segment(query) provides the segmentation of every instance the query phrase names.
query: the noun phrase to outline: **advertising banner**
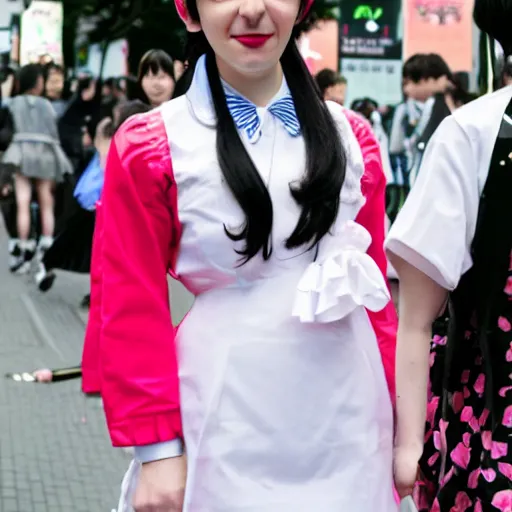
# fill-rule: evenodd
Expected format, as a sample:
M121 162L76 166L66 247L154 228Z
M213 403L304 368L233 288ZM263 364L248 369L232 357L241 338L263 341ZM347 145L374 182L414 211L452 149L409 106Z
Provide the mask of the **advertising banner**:
M340 47L341 71L348 81L347 100L348 106L353 100L368 97L380 104L394 104L400 102L402 98L402 44L403 40L402 7L402 0L343 0L342 4L340 27Z
M38 0L33 0L28 9L22 14L21 23L20 64L21 66L31 63L43 63L50 60L63 65L62 37L63 25L63 8L62 3L58 2Z
M384 59L398 60L402 58L401 1L402 0L343 0L342 5L340 28L340 57L359 58Z
M473 50L473 23L472 18L473 0L405 0L405 16L404 57L407 58L416 53L437 53L443 57L454 72L461 71L471 72L472 68Z

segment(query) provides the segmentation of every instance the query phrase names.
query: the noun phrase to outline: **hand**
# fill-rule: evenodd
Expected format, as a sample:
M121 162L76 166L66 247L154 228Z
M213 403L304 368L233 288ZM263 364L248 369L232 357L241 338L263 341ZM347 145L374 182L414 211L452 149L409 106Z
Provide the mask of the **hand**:
M133 501L133 505L135 512L182 512L186 478L186 458L183 456L143 464L141 470L138 484Z
M88 102L92 100L94 97L96 93L96 80L93 79L92 78L88 87L82 91L81 95L84 102Z
M412 495L414 487L419 475L419 462L422 452L422 448L400 446L396 446L394 453L394 477L396 489L401 499L403 499L408 496Z

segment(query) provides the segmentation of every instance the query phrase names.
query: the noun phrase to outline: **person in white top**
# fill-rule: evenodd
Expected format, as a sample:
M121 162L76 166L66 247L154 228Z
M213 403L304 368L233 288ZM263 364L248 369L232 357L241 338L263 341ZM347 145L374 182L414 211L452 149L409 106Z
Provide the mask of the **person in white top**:
M397 431L395 451L395 482L402 497L414 493L419 512L443 512L460 511L491 512L512 510L512 452L510 440L512 433L512 211L510 197L512 189L512 88L508 87L493 94L485 96L457 110L442 122L427 146L418 180L391 229L386 243L390 259L400 279L400 313L397 346ZM474 18L479 28L501 43L507 55L512 55L512 0L476 0Z
M92 270L97 287L91 293L91 312L85 349L98 341L100 349L97 367L110 435L115 446L134 446L136 458L124 482L119 510L170 512L397 512L392 479L393 411L377 341L367 313L383 309L391 299L382 273L367 252L372 236L354 220L364 202L360 181L364 171L362 152L341 105L323 102L292 37L294 27L308 9L308 2L273 0L190 0L177 6L190 34L192 83L186 94L125 123L115 135L108 157L102 201L98 206ZM171 322L166 275L169 271L196 296L191 310L175 332Z

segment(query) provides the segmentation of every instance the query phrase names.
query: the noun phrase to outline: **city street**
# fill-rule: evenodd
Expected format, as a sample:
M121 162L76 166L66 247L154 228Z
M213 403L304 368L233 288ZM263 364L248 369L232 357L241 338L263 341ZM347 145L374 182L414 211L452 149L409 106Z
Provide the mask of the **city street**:
M80 379L50 385L19 382L5 379L4 375L9 372L31 371L40 368L60 368L80 364L86 314L78 306L88 287L88 277L60 273L53 289L44 296L32 284L28 277L12 276L7 270L7 241L4 227L0 225L0 512L109 512L116 507L121 480L130 460L130 455L126 451L112 448L106 431L100 398L84 398L80 391Z

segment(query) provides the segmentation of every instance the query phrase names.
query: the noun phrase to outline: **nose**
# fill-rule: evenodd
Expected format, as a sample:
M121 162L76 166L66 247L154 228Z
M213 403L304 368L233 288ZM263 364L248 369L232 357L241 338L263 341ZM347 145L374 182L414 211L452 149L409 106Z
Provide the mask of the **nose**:
M265 12L265 5L264 0L243 0L240 5L239 12L240 16L246 19L247 22L250 27L256 27L259 23Z

